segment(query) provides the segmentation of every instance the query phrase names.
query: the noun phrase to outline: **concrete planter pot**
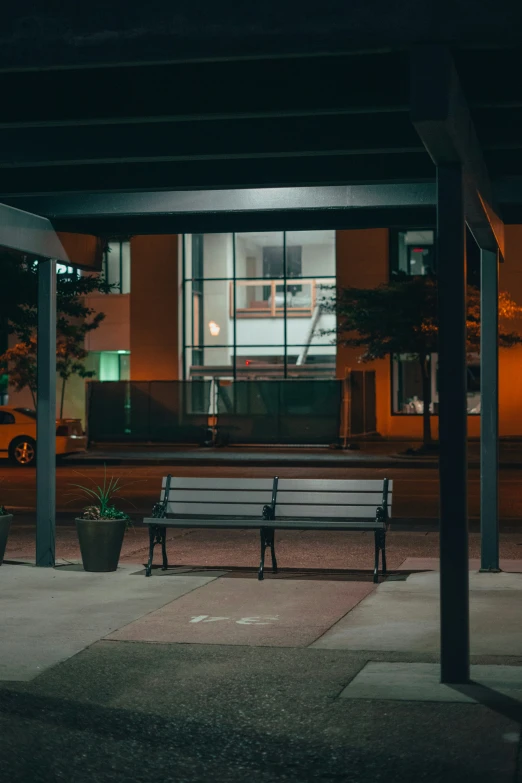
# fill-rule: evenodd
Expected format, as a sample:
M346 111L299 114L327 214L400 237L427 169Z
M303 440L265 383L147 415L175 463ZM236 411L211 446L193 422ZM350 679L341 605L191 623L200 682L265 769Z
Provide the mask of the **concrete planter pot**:
M13 518L13 514L7 514L5 515L0 515L0 565L2 564L5 552L8 537L11 524Z
M78 535L83 566L85 571L94 572L109 572L116 571L121 551L126 525L125 520L94 520L77 518L75 521Z

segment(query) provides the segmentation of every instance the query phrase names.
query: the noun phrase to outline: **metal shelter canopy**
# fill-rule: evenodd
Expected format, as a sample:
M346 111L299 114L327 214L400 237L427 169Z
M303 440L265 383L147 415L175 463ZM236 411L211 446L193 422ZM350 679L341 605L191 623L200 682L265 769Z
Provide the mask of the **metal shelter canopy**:
M38 261L37 384L37 433L38 451L37 474L37 506L36 565L53 566L55 561L55 513L56 455L56 260L68 265L71 263L49 219L0 204L0 246L24 255L31 255Z
M399 183L382 185L376 184L366 185L198 190L180 190L120 193L77 193L38 195L11 199L11 203L23 205L27 209L48 215L57 229L95 232L106 235L149 233L205 233L234 231L319 229L323 228L404 227L426 227L435 223L436 211L436 183Z
M45 217L15 208L4 204L0 204L0 247L16 251L22 254L32 254L35 258L48 259L54 259L66 264L70 264L69 258L60 241L50 220Z
M129 14L125 13L109 37L71 39L64 33L65 22L48 32L53 41L46 46L45 30L26 30L11 59L4 57L11 47L0 48L0 85L9 113L0 117L0 200L9 203L16 197L48 194L295 187L435 182L435 165L410 120L410 46L415 42L413 33L402 43L397 40L397 25L391 25L388 44L365 43L382 18L366 19L367 31L358 50L348 42L343 49L312 47L313 35L306 44L300 27L301 46L289 53L283 36L277 46L269 46L270 34L265 40L265 55L218 56L227 34L200 43L209 56L199 60L195 29L181 48L158 47L146 64L139 57L147 48L137 46L138 37L118 37L118 24L125 28ZM522 177L522 98L518 82L505 79L505 74L522 71L522 50L483 42L466 48L451 43L452 54L489 175L496 188L508 178ZM253 52L251 28L240 43ZM522 209L515 203L509 217L517 221ZM180 29L171 32L173 41L183 37ZM335 22L341 26L350 4ZM337 30L332 23L329 35L337 39ZM473 14L475 20L480 0L475 0ZM145 46L147 30L139 31ZM25 64L16 68L23 51ZM416 0L416 17L423 2ZM173 62L172 51L179 53L179 59ZM392 11L403 17L403 7Z

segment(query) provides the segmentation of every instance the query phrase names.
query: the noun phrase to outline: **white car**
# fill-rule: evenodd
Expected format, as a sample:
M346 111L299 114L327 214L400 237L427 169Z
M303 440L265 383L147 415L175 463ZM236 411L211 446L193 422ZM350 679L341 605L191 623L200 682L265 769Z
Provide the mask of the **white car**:
M30 466L35 464L37 447L36 436L36 411L29 408L18 408L7 406L0 406L0 456L8 457L16 464L23 466ZM56 423L56 455L62 455L86 451L87 445L87 440L79 419L58 419Z

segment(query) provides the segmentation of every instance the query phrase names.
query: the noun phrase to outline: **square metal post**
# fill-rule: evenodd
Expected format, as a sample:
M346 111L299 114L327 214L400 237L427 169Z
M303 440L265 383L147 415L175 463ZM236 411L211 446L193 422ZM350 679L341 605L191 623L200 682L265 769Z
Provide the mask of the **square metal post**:
M440 599L441 621L441 682L446 683L465 683L469 681L469 585L468 562L467 461L466 281L465 228L462 167L459 163L437 166L438 289L439 295L439 376L440 504Z
M481 414L481 571L499 571L498 483L498 284L499 262L498 253L481 249Z
M56 261L48 259L39 261L38 266L38 321L37 344L37 468L36 472L37 494L36 566L53 567L55 563L55 506L56 484Z

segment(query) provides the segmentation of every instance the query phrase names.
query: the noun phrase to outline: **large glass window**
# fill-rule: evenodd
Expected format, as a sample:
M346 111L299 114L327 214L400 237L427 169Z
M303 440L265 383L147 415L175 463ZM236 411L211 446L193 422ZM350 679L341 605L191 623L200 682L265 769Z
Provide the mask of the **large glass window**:
M408 231L400 231L392 235L393 244L391 250L391 272L404 272L409 275L425 275L435 272L434 234L433 230L412 230Z
M325 312L323 305L335 288L335 231L303 231L299 232L247 232L232 234L184 235L183 240L183 297L184 377L230 377L253 378L289 377L335 377L335 345L321 332L335 327L335 315Z
M86 361L86 366L89 371L94 371L95 375L93 380L102 382L109 381L130 380L130 352L125 350L118 351L94 351L90 352Z
M130 241L110 241L107 244L103 259L103 277L112 286L111 293L124 294L130 293L131 277L130 250Z
M406 230L390 233L390 268L391 274L398 272L414 275L436 274L434 235L433 230ZM407 355L397 355L392 358L392 413L399 414L422 415L424 410L421 369L418 359ZM468 414L480 414L480 370L479 355L469 357L468 364ZM438 414L438 356L435 352L429 358L431 389L430 413ZM478 253L474 252L476 247L474 241L468 237L468 283L477 285Z

